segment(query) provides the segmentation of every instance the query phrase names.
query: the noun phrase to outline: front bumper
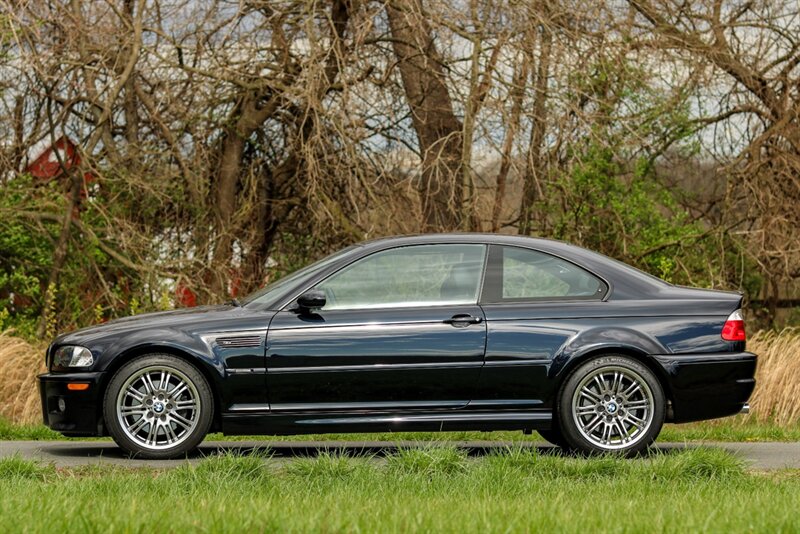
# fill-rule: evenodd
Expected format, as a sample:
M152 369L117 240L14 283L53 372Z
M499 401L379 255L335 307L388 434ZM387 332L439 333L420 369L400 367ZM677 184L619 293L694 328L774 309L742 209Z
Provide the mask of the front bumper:
M92 373L50 373L38 375L44 425L67 436L100 436L104 434L101 412L100 386L104 373L100 372ZM88 384L88 388L80 391L68 390L68 385L77 383Z
M669 387L672 404L672 417L667 421L678 423L710 419L734 415L741 412L749 399L755 386L756 355L748 352L719 354L687 354L654 356L664 370Z

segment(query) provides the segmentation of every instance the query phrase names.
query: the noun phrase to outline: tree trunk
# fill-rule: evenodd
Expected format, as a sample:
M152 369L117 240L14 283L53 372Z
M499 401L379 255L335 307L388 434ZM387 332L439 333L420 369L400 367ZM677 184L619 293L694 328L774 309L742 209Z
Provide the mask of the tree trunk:
M264 285L265 279L265 266L281 224L286 220L296 206L294 202L275 202L274 199L285 199L293 196L302 161L294 150L289 156L263 177L256 216L255 232L250 239L248 252L243 267L242 278L245 290L254 290Z
M64 265L69 248L69 241L73 219L79 206L82 183L82 177L78 169L72 169L70 177L70 190L68 200L63 219L62 227L53 252L53 261L47 283L43 292L43 311L39 319L36 332L38 338L43 338L47 332L47 327L51 320L51 307L47 305L49 300L55 298L54 293L57 287L60 273Z
M236 210L236 200L239 191L245 145L247 141L264 122L276 112L279 106L280 98L275 96L259 107L258 101L266 97L249 94L242 97L232 114L235 118L232 126L228 128L221 143L215 179L213 210L217 235L212 254L212 293L220 297L227 295L227 284L229 277L235 236L238 230L234 225L234 218Z
M404 89L411 112L413 127L417 135L422 161L420 188L423 219L421 226L422 231L459 229L460 224L459 205L462 198L460 175L462 155L462 124L455 115L451 99L446 86L444 71L421 0L392 0L386 7L393 40L393 47L398 63Z
M253 132L241 128L240 120L235 125L227 131L220 150L218 167L214 192L214 201L213 210L216 221L216 239L213 251L213 268L212 292L219 296L225 295L227 291L228 269L231 263L233 238L234 231L232 226L235 210L235 202L238 189L245 141ZM245 106L236 106L240 109Z
M124 99L125 135L128 146L128 160L129 164L136 164L138 158L136 157L139 147L139 124L138 109L139 105L137 101L136 90L137 79L134 71L128 76L124 86ZM127 23L133 28L134 24L134 0L124 0L124 16ZM127 54L134 54L132 49L136 44L127 47ZM123 74L125 64L121 63L119 70Z
M501 226L500 220L506 189L507 178L511 165L513 143L519 127L522 106L528 75L528 62L523 60L517 67L510 96L512 100L512 107L502 147L501 163L496 180L496 188L492 213L491 232L498 232Z
M552 44L552 31L545 22L542 26L536 76L534 87L535 91L533 107L533 117L534 121L531 131L528 159L524 176L523 196L520 207L520 220L518 232L522 235L531 235L534 225L535 204L541 195L540 177L544 170L543 145L546 129L546 103L548 96L547 90Z
M289 151L285 158L269 172L263 174L257 202L256 217L247 245L247 254L243 262L241 276L246 290L262 286L264 279L264 268L273 244L282 224L297 204L287 199L297 196L301 183L301 175L304 163L303 148L316 129L314 109L324 98L336 81L344 58L344 39L351 12L351 0L335 0L331 6L330 16L331 26L331 48L325 64L323 81L301 106L292 107L294 113L284 113L289 120L288 125L297 133L288 141ZM218 242L218 246L230 251L233 237L231 232L226 232ZM243 143L235 148L238 153L237 159L231 158L230 164L240 162L244 147ZM225 192L229 199L235 196L237 186L226 182L225 186L234 188ZM224 209L226 218L232 217L236 206L219 206ZM222 179L228 181L233 178L228 172ZM260 124L250 124L253 128L249 136ZM238 180L238 169L235 176Z

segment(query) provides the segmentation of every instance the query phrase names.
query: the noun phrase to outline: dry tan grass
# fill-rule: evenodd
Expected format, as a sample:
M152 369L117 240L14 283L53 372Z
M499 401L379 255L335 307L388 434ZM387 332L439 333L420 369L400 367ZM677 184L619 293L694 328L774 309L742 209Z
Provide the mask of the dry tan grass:
M36 376L45 370L44 357L45 347L34 345L12 335L8 332L1 332L0 337L0 417L16 423L29 424L41 421L41 407Z
M762 331L757 333L748 340L748 350L755 353L759 356L756 378L756 389L751 399L752 415L759 421L771 420L780 425L796 424L800 419L800 329L787 329L779 333L771 331Z
M779 333L768 331L757 332L748 342L748 349L759 356L756 378L757 386L751 401L752 417L762 422L771 420L780 425L797 424L800 419L800 329L788 329ZM44 370L44 346L36 346L6 332L0 335L0 417L16 423L34 423L40 421L41 412L36 375Z

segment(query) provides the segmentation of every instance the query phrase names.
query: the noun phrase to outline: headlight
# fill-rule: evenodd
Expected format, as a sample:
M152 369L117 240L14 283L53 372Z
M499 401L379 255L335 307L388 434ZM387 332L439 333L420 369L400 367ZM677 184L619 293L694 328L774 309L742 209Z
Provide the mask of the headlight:
M93 365L93 357L91 351L85 347L75 346L62 346L56 350L53 360L53 365L56 367L66 368L71 367L87 367Z

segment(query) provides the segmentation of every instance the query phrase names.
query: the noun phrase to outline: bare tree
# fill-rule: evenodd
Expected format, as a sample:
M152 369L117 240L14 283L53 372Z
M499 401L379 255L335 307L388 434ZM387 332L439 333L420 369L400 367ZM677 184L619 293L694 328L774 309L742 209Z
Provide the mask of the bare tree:
M654 32L659 40L653 45L680 54L688 54L724 75L727 79L714 78L712 83L723 87L718 110L714 114L698 118L699 123L724 128L728 135L723 142L740 148L724 164L731 176L729 183L729 206L734 219L746 213L749 223L735 227L747 236L751 250L769 281L770 317L774 317L782 281L800 277L800 212L796 209L800 198L800 31L800 9L796 2L687 2L629 0L639 16L643 27Z
M768 278L774 300L783 282L800 276L798 222L798 9L789 2L679 2L671 0L631 0L625 4L569 0L539 2L410 0L308 2L301 0L196 3L189 0L62 2L0 0L0 136L0 232L24 231L46 243L47 252L29 276L41 286L36 305L55 299L66 308L66 291L83 295L72 316L54 312L40 322L80 323L142 307L157 307L177 289L194 293L199 301L218 301L249 290L335 248L370 236L421 231L488 230L554 237L589 246L678 280L739 287L745 267L731 259L730 243L746 248ZM703 206L693 200L692 181L661 180L668 159L688 174L715 166L729 173L727 195ZM81 162L46 180L25 173L34 147L52 145L62 134L77 146ZM718 247L693 263L693 247ZM0 256L0 279L16 267ZM14 288L0 287L1 298Z

